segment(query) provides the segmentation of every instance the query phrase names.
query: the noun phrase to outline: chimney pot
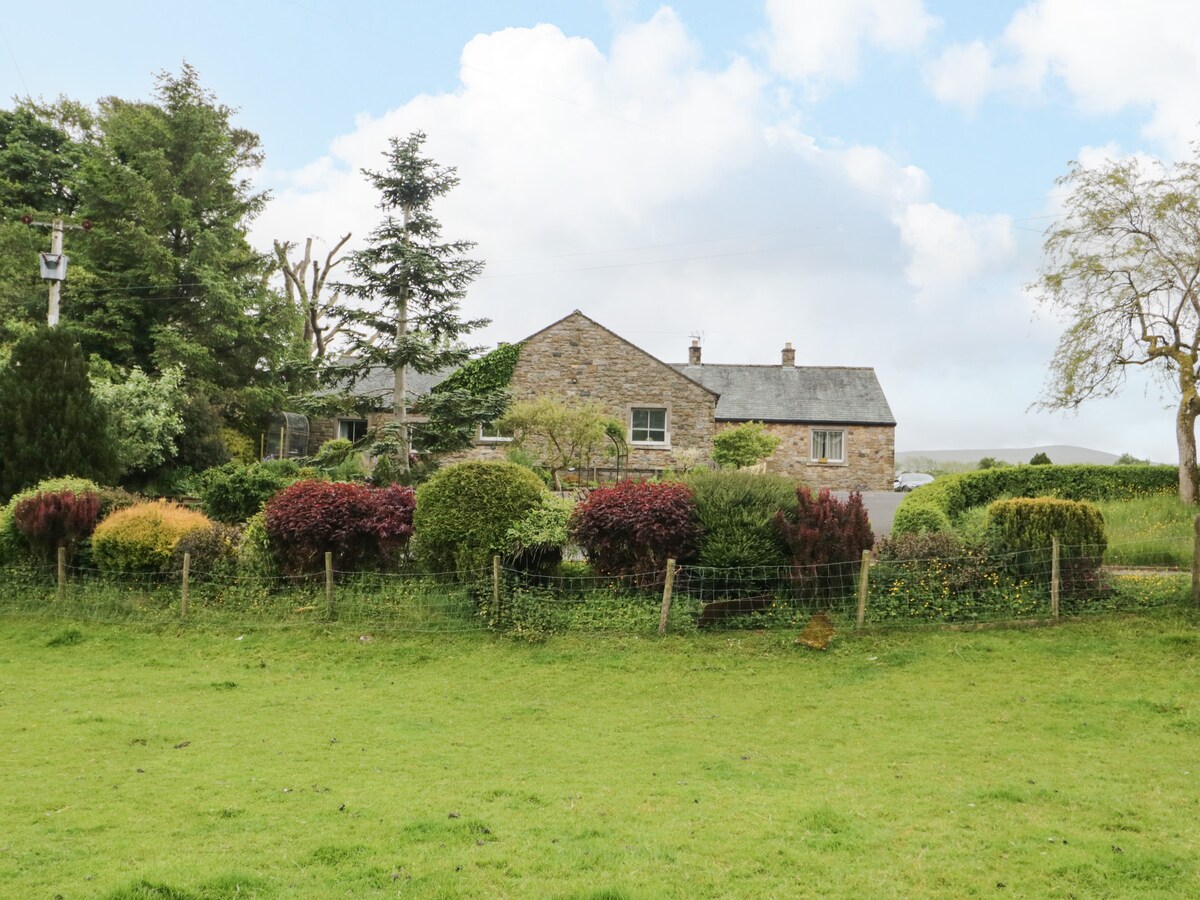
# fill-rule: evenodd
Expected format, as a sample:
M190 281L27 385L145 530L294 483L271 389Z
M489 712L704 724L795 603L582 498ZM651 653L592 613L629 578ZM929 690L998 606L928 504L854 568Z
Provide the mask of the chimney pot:
M795 351L792 346L791 342L787 342L781 354L781 363L783 367L795 367Z
M689 351L689 366L701 366L701 348L699 339L693 339Z

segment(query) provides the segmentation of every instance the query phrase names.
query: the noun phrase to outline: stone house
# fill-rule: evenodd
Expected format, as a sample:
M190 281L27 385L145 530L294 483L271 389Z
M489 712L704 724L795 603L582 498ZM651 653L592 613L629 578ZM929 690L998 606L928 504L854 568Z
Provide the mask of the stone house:
M713 436L722 429L747 421L761 422L783 442L767 463L767 469L801 481L815 488L890 490L893 482L895 421L873 369L797 366L790 343L783 349L780 366L702 364L700 343L693 341L686 364L667 364L577 311L520 341L519 355L508 388L516 401L544 396L596 401L625 424L629 471L653 473L669 468L680 469L711 458ZM390 414L383 411L363 419L327 420L310 425L310 449L335 436L356 439ZM481 425L475 446L448 459L504 459L511 440ZM382 406L390 406L391 374L383 373L359 386ZM409 387L416 398L450 375L449 371L432 376L410 375Z

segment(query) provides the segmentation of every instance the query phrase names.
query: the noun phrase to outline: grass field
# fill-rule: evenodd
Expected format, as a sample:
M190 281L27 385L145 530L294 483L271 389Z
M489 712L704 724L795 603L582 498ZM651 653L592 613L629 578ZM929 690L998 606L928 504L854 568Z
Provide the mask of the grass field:
M336 627L324 632L164 630L10 617L0 620L0 895L16 897L188 898L231 897L726 897L730 896L959 897L1180 897L1200 895L1200 615L1168 610L1029 630L893 633L840 637L826 654L795 648L787 635L745 632L679 637L561 636L533 646L494 636L370 637Z
M1131 501L1097 503L1104 516L1109 545L1105 560L1109 565L1159 566L1191 567L1194 539L1194 520L1197 514L1197 507L1182 503L1176 496L1153 496Z

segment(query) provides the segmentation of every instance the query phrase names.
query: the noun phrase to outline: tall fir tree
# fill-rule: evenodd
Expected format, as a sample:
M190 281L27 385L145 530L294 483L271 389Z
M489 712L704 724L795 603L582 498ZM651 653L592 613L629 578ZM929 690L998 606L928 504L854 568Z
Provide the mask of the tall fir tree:
M86 477L102 483L110 482L116 475L117 457L109 441L104 412L93 396L88 375L88 365L77 341L66 329L41 327L17 341L6 366L0 370L0 497L5 498L46 478L67 475Z
M342 308L352 362L350 376L357 379L373 368L385 367L393 372L393 410L400 444L399 467L406 473L412 444L409 417L412 398L407 393L407 372L431 373L464 363L475 350L461 342L472 331L489 323L487 319L462 320L460 306L469 286L483 270L483 263L465 256L476 244L466 240L442 241L440 223L432 213L433 203L460 183L455 168L438 165L433 159L420 155L427 135L416 131L404 139L390 138L385 171L363 170L364 175L379 192L383 221L369 234L367 247L351 254L347 270L354 280L341 286L345 294L362 302Z

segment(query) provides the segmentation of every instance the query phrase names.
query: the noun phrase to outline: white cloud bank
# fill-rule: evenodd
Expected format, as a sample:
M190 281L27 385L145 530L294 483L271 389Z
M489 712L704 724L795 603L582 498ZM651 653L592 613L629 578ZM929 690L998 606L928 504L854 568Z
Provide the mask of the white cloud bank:
M926 72L929 85L937 98L972 110L993 93L1037 94L1051 78L1058 80L1067 88L1081 112L1107 115L1138 108L1152 110L1143 132L1175 154L1182 153L1190 142L1200 136L1200 44L1200 4L1175 0L1036 0L1019 9L1000 36L990 41L977 40L948 47Z
M908 52L920 48L939 21L926 12L920 0L766 0L766 13L771 33L767 43L768 60L773 70L786 78L801 81L849 81L858 74L860 48L865 45L893 52Z

